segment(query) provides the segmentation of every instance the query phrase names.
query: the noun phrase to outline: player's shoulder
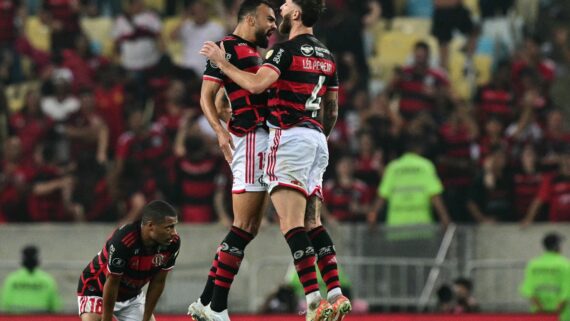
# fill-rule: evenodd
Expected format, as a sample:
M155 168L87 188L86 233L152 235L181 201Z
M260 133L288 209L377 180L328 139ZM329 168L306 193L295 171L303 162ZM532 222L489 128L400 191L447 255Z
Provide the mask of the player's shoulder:
M111 237L112 243L119 244L127 248L129 248L136 244L140 237L140 222L134 222L128 223L123 225L116 229Z

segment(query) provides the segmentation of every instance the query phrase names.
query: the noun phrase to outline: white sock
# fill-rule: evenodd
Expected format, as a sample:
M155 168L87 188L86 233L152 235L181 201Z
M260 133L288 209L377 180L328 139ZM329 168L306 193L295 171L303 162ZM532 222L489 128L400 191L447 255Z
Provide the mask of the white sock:
M316 301L320 301L322 299L321 295L319 291L314 291L306 295L307 304L309 305L314 302Z
M331 299L343 294L340 287L336 287L329 291L327 295L327 300L331 300Z

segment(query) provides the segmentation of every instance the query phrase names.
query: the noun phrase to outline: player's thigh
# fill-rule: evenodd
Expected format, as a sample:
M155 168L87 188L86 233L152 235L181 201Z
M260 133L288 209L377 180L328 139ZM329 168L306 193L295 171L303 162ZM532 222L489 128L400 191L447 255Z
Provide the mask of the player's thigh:
M265 180L268 185L270 195L276 187L293 189L307 196L309 195L309 190L308 181L311 168L314 162L318 146L314 135L320 133L316 130L300 127L296 127L284 130L280 129L271 130L269 138L269 146L267 154L267 162L265 174Z
M234 212L234 222L260 222L266 207L267 203L267 192L248 192L236 194L232 194L232 205Z
M118 321L138 321L142 320L144 314L145 298L144 293L140 293L137 297L123 302L117 302L115 305L114 313Z
M267 187L263 180L263 173L265 157L268 144L268 133L264 128L259 128L254 131L248 133L243 136L238 136L232 135L235 148L231 167L233 179L232 189L232 193L239 194L246 192L259 192L266 191Z

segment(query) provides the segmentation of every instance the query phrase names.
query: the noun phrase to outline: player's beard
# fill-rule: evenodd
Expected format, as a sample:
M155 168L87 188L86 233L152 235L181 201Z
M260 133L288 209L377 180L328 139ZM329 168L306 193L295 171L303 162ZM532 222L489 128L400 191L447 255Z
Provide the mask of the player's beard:
M268 46L268 40L267 33L263 31L265 30L259 29L257 29L255 35L255 42L257 46L263 48L267 48Z
M292 28L291 17L291 13L287 13L283 18L282 21L279 26L279 31L281 34L288 35L290 32Z

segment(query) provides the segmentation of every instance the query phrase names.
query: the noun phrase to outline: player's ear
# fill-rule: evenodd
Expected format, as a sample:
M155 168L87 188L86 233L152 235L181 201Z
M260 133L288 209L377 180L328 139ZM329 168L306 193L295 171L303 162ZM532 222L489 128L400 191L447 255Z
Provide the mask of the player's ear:
M255 16L250 14L249 13L246 17L246 19L247 23L251 26L254 26L255 24Z

